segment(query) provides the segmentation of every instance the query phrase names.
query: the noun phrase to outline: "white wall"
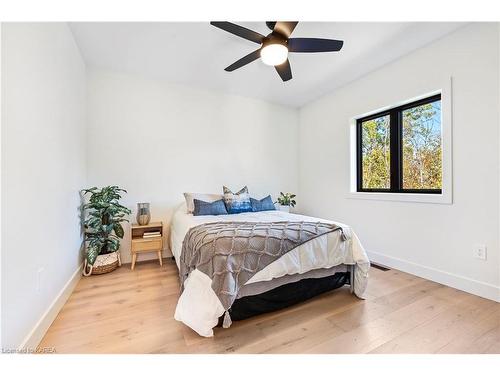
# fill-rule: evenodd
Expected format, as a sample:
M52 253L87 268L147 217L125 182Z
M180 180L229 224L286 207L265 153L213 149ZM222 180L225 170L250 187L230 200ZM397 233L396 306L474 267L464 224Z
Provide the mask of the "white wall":
M2 250L2 347L8 349L14 349L20 346L81 264L80 250L81 240L78 209L80 202L78 191L85 185L86 176L85 143L85 66L67 24L58 23L30 24L4 24L2 30ZM44 269L40 276L40 289L37 290L38 269Z
M137 202L151 202L152 219L169 222L172 212L183 199L182 193L186 191L209 192L222 192L222 184L236 190L247 184L252 196L261 197L271 193L274 197L280 191L296 191L298 187L298 159L297 155L298 111L263 101L144 79L138 76L122 74L93 68L88 70L88 186L115 184L127 189L129 193L123 201L134 210L134 221ZM122 261L129 261L129 240L122 243Z
M372 258L420 275L491 298L498 298L499 277L499 157L499 85L498 24L476 24L465 27L374 72L300 109L299 151L300 159L298 202L302 211L316 216L334 219L352 224ZM453 76L453 201L452 205L362 200L348 198L350 175L349 118L413 97L419 90L422 95L430 87L438 85ZM484 261L472 259L473 244L484 243L488 248L488 260Z

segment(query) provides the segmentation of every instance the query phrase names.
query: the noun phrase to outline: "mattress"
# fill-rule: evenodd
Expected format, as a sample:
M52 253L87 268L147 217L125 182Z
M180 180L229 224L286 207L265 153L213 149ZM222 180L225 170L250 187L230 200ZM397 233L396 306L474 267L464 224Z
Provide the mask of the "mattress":
M287 276L304 274L315 270L328 269L334 274L335 268L345 264L355 264L354 281L354 292L358 297L363 298L369 266L368 258L358 238L348 225L336 222L307 216L277 211L268 211L244 213L234 215L204 216L195 216L187 213L186 205L182 204L175 212L171 223L170 246L178 267L184 237L190 228L204 223L226 221L266 222L283 221L307 221L332 223L342 227L343 231L349 234L350 239L348 250L342 240L338 232L318 237L299 246L284 255L254 275L245 285L255 284L255 287L263 285L264 282L278 279ZM210 277L195 269L184 283L184 291L179 299L174 318L184 323L203 336L213 336L212 328L216 326L219 318L225 311L211 287Z

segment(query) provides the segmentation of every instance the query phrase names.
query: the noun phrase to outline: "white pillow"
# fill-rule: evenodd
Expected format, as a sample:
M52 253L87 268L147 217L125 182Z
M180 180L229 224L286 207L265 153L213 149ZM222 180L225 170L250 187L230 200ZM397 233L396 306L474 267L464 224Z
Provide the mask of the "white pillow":
M213 202L224 198L221 194L201 193L185 193L187 192L183 193L186 201L187 211L189 213L193 213L194 209L194 199L201 200L207 202Z

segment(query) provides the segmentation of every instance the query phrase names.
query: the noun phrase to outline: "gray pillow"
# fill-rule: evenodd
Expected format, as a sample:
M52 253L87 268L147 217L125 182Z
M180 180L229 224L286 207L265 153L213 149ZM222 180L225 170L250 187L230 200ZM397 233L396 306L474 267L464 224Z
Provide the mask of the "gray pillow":
M268 196L260 200L254 199L255 198L250 198L253 213L254 212L265 211L276 210L274 204L270 195L268 195Z
M227 215L228 213L225 205L222 199L217 201L211 202L207 202L196 199L194 199L194 209L193 214L194 216L209 215Z
M221 194L201 193L193 193L185 192L184 195L186 201L187 211L189 213L193 213L194 209L194 199L202 200L203 201L207 202L211 202L222 199L223 198Z

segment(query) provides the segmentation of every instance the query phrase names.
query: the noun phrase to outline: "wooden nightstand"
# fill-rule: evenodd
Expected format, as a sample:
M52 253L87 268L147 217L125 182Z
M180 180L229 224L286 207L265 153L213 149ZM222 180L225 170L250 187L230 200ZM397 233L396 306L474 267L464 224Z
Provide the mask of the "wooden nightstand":
M146 225L141 225L133 224L131 227L131 254L132 258L131 265L131 269L134 270L138 252L139 253L152 252L156 252L161 266L162 266L163 235L163 226L162 222L153 222ZM147 233L153 233L156 232L160 235L148 237Z

